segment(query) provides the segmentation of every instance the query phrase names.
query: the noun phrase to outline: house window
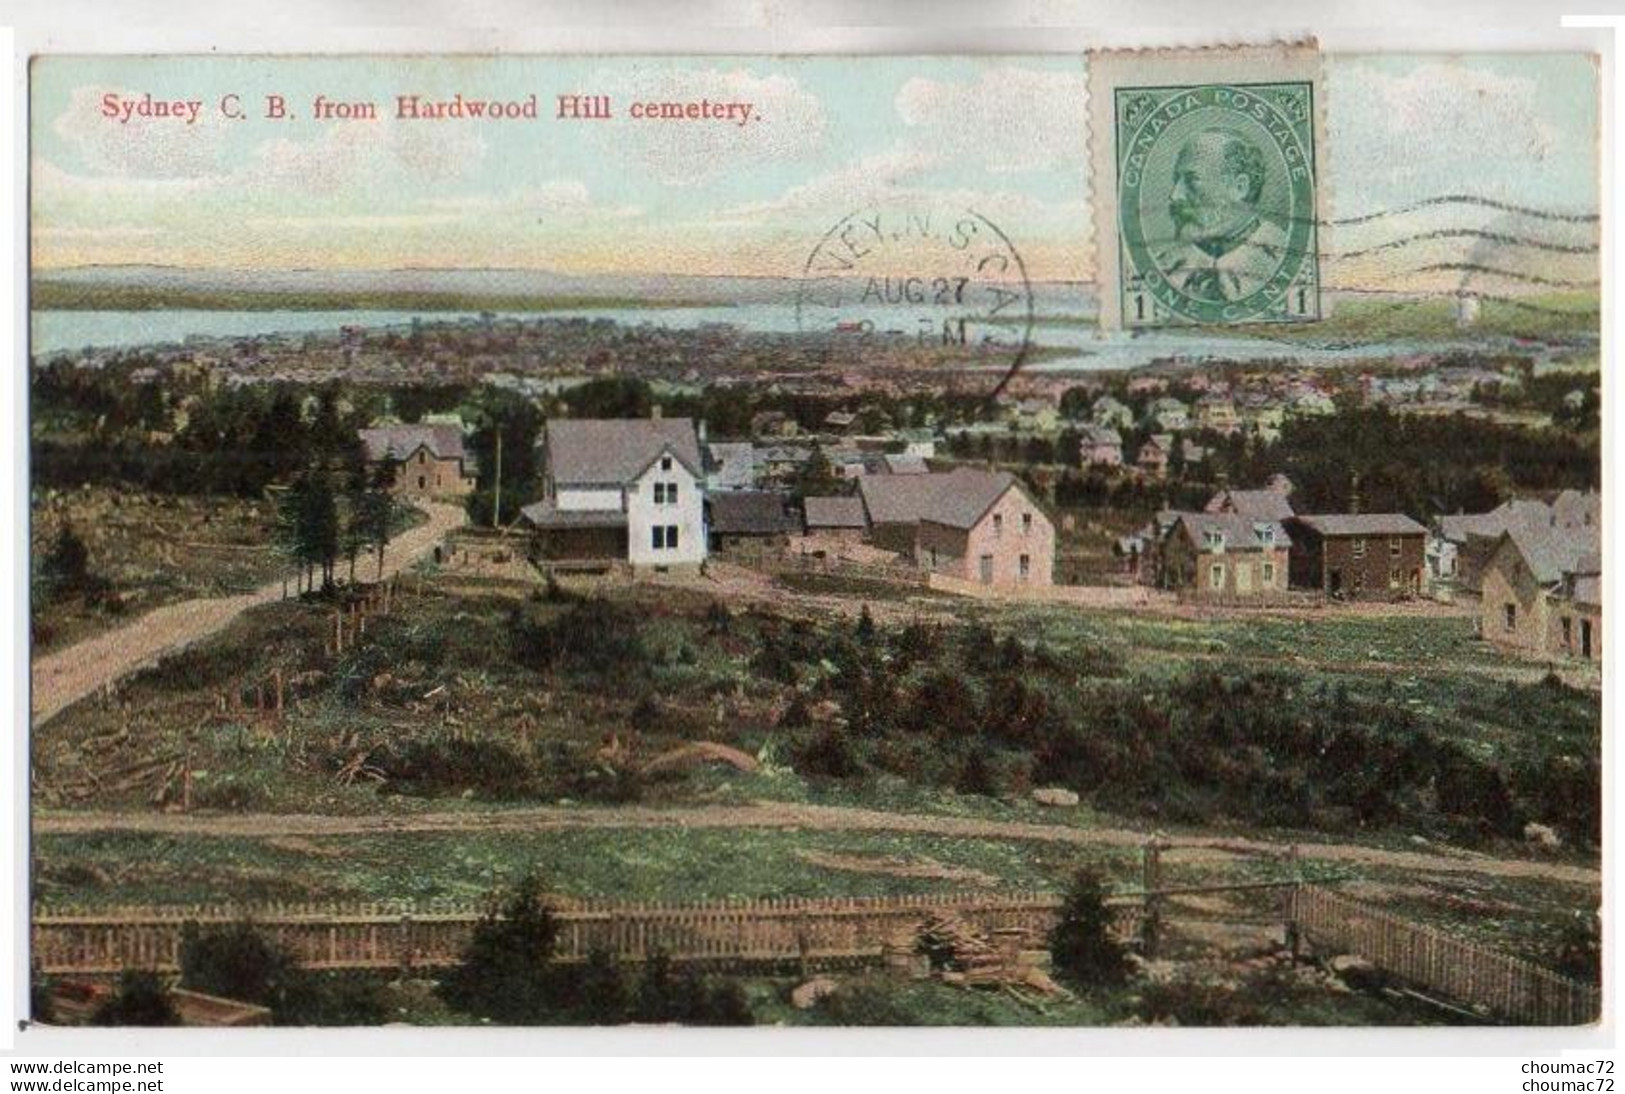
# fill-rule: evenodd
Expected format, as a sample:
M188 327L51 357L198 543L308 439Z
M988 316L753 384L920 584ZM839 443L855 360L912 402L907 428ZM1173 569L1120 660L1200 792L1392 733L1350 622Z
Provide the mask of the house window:
M660 469L663 471L671 471L674 462L670 456L665 456L661 458L660 465Z
M993 529L995 537L1002 537L1003 519L1002 514L994 514L993 519Z
M1511 603L1504 604L1504 630L1509 633L1516 631L1516 625L1517 609L1515 604Z
M1398 538L1389 540L1389 551L1391 559L1397 559L1401 557L1402 551L1402 543Z
M425 464L427 459L427 455L425 451L420 450L419 455L419 459L420 465Z
M1022 527L1023 535L1027 535L1031 533L1033 518L1031 513L1024 513L1022 516Z
M1366 545L1365 539L1361 538L1357 538L1352 541L1352 556L1356 559L1362 559L1365 557Z
M654 504L661 505L665 503L665 492L666 484L663 482L656 482L653 484Z
M668 525L666 528L666 546L668 550L676 550L679 546L679 527L676 525Z
M652 547L657 550L676 550L679 546L679 526L675 525L660 526L652 526Z
M1224 566L1221 564L1213 564L1210 568L1210 588L1214 590L1222 590L1224 583Z
M421 475L417 477L417 485L420 490L426 488L426 477Z
M1572 618L1564 616L1561 620L1562 643L1565 648L1572 648Z
M1275 579L1275 568L1273 562L1263 562L1261 565L1261 577L1262 583L1266 586L1273 586Z
M1019 557L1019 579L1024 582L1029 579L1031 570L1031 559L1029 554L1021 554Z

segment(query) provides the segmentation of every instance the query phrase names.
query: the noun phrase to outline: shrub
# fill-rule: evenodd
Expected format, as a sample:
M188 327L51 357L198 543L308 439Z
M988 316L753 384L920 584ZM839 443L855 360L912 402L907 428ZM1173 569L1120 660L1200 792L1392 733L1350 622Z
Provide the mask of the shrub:
M848 778L859 774L862 767L848 734L840 727L830 726L817 735L812 741L796 753L795 766L804 774L834 778Z
M505 742L485 737L476 737L467 740L411 739L392 743L379 751L372 760L390 780L380 788L388 793L413 793L428 796L472 790L484 797L494 800L513 800L535 792L534 772L525 757ZM334 758L338 762L349 760L348 754Z
M650 659L642 637L642 622L627 608L598 598L571 603L563 612L550 620L539 620L523 608L516 608L508 620L512 657L526 667L542 670L567 670L598 679L619 682L647 668Z
M478 923L454 970L441 982L440 993L449 1006L468 1014L506 1024L527 1024L545 1021L553 1015L556 1005L551 963L559 930L551 909L544 901L539 880L533 875L528 875Z
M294 1017L289 1008L290 995L295 991L296 967L291 955L260 932L251 922L243 922L203 929L195 923L188 923L183 928L179 958L182 986L207 994L270 1007L279 1023Z
M1048 937L1053 966L1062 979L1084 990L1099 985L1117 985L1125 980L1129 970L1124 948L1111 933L1113 917L1105 902L1106 893L1099 876L1085 869L1076 875L1064 901L1056 924Z
M121 975L115 994L99 1005L89 1019L90 1024L96 1026L163 1027L180 1025L180 1019L165 987L157 974L151 971L126 969Z

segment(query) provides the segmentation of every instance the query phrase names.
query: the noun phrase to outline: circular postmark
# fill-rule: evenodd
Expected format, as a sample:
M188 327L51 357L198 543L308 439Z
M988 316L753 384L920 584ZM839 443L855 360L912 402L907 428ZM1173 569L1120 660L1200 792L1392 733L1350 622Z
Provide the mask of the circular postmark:
M1318 310L1315 252L1315 190L1309 86L1286 84L1119 90L1119 214L1124 258L1126 319L1131 322L1150 320L1147 303L1188 322L1219 323L1312 317Z
M796 324L800 331L873 342L903 352L920 363L949 368L973 369L991 376L995 394L1020 369L1030 349L1035 300L1022 258L1006 234L986 216L971 209L878 206L855 211L837 221L811 249L796 289Z

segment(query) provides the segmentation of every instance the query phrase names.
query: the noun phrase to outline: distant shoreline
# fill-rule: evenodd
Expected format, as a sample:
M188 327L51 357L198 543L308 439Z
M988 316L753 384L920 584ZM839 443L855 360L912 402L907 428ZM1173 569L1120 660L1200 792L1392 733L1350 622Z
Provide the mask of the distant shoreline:
M733 306L726 302L688 298L652 299L645 297L602 295L566 295L397 290L254 290L167 288L132 285L92 285L38 279L31 284L30 309L37 311L278 311L527 312L541 313L612 309L720 308Z

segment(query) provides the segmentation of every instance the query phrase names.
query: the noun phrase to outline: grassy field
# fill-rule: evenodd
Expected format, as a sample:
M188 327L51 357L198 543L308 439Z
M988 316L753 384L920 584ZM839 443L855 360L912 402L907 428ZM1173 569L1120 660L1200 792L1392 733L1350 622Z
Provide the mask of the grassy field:
M796 687L783 682L767 648L800 649L851 619L798 624L740 603L723 612L703 586L637 585L605 590L605 601L542 593L537 584L430 569L409 580L393 615L371 620L366 641L335 659L323 652L333 609L319 602L283 601L247 613L219 637L126 682L115 704L87 700L35 733L36 805L150 813L150 786L82 795L86 768L102 778L157 752L190 754L197 824L243 811L412 819L427 813L489 816L540 804L612 812L624 801L657 807L816 805L968 821L1017 822L1203 840L1226 835L1286 842L1354 841L1377 850L1447 852L1457 830L1436 831L1420 818L1368 829L1274 827L1217 812L1200 821L1085 801L1070 811L1037 806L1024 792L968 793L895 771L828 779L801 769L806 732L781 726ZM1120 890L1139 885L1139 848L1131 838L1101 843L815 827L570 827L529 830L407 830L325 835L50 833L34 837L33 899L50 904L477 899L533 870L562 895L675 900L1061 889L1080 866L1096 869ZM1018 639L1062 690L1135 689L1158 701L1197 671L1286 674L1304 694L1347 692L1351 702L1407 711L1430 732L1493 764L1516 765L1598 753L1600 725L1595 694L1539 680L1544 667L1510 659L1474 637L1470 619L1446 614L1279 614L1203 620L926 598L847 579L796 579L787 596L855 598L989 629L991 646ZM1313 864L1310 872L1349 878L1350 893L1446 930L1551 965L1563 933L1598 903L1592 886L1367 865ZM1280 877L1280 861L1247 853L1165 856L1166 882L1192 884ZM1271 1011L1261 987L1252 1014L1263 1021L1362 1022L1419 1020L1368 999L1329 1006L1315 993ZM736 746L763 764L755 774L715 766L635 778L640 763L686 741L703 739ZM1018 1003L1007 1013L973 995L942 1001L928 985L891 1001L905 1013L995 1022L1039 1020ZM220 711L218 695L281 669L290 686L287 716L281 724ZM1540 851L1518 840L1490 839L1472 853L1595 866L1596 852L1579 847ZM780 988L761 985L760 1012L770 1021L819 1022L830 1016L784 1007ZM794 671L802 689L838 670L814 653ZM1065 1024L1103 1019L1070 1003L1054 1013ZM382 775L347 780L339 773L359 756ZM1112 1011L1118 1021L1141 1014L1143 1000ZM607 676L592 666L636 663Z
M31 556L38 567L65 526L71 527L87 547L89 572L110 581L118 606L92 606L77 598L34 604L35 653L63 647L166 603L198 597L240 594L276 578L286 569L285 561L269 547L274 516L270 504L226 497L200 498L149 495L89 487L77 491L48 493L34 498L30 531Z

